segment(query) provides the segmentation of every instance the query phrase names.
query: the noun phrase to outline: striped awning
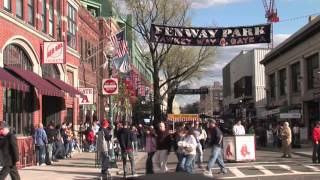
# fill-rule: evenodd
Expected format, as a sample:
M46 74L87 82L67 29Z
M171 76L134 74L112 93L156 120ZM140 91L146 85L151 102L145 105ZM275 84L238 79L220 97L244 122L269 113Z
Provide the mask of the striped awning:
M12 75L8 72L2 68L0 68L0 81L2 82L2 86L8 88L23 91L28 92L29 90L29 85L20 80L19 80Z
M199 115L197 114L168 114L168 118L167 119L168 121L177 122L189 122L200 121Z

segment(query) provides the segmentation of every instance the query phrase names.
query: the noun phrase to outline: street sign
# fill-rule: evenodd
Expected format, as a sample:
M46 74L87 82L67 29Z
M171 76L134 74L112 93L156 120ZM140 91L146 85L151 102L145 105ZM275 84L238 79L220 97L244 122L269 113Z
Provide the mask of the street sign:
M64 64L65 62L65 46L64 42L60 41L45 41L43 44L43 50L42 63L45 64Z
M82 105L89 105L93 104L93 101L94 97L93 99L94 93L93 95L94 91L93 88L78 88L79 91L85 95L82 97L80 96L79 100L79 104Z
M280 113L280 119L300 119L301 118L301 114L299 113Z
M103 79L102 84L102 90L104 95L111 95L118 94L118 79L116 78L111 78L109 79Z
M208 94L208 88L202 88L198 89L178 89L176 93L177 94Z

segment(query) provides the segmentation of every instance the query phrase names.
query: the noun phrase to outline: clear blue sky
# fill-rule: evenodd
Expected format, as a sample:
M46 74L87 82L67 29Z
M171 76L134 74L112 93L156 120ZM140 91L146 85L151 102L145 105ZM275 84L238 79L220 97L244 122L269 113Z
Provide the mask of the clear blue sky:
M264 23L266 22L265 11L261 0L191 0L192 2L197 3L201 3L208 8L193 8L193 14L192 18L194 26L206 26L210 25L223 26L227 26L248 25ZM311 14L316 13L320 13L320 0L276 0L276 5L278 12L278 16L280 17L280 21L285 19L297 17ZM275 24L274 29L275 34L291 34L295 32L305 24L308 20L308 18L303 18L298 20L282 22ZM210 2L212 4L210 7Z

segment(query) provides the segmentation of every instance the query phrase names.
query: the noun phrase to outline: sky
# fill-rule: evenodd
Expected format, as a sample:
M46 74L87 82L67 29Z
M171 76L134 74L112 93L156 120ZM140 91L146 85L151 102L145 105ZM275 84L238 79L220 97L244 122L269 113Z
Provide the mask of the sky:
M191 3L192 10L191 14L193 26L198 27L216 26L220 27L254 25L266 23L265 12L262 0L189 0ZM276 0L275 4L277 9L280 22L274 24L274 44L275 46L279 44L302 27L308 23L308 16L314 14L320 15L320 0ZM267 47L267 44L259 44L255 45L244 45L240 46L218 47L216 57L215 55L216 63L210 67L206 68L206 72L200 80L195 80L189 84L191 88L198 88L201 86L212 85L214 81L218 81L222 82L222 68L228 63L241 51L256 48ZM182 106L199 100L199 95L187 96L177 95L176 100Z

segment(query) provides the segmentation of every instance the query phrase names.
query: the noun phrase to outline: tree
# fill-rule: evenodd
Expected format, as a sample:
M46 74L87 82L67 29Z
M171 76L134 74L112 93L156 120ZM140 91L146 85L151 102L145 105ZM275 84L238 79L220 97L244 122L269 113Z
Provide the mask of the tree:
M168 99L167 105L168 103L167 112L172 114L172 107L176 92L180 85L184 82L200 77L203 73L202 69L207 66L215 62L213 59L214 51L213 47L200 47L202 48L174 46L169 52L166 56L166 61L162 71L165 77L166 81L162 85L166 84L167 88L166 93L161 96L167 95Z
M154 123L161 121L161 109L162 97L160 93L160 88L164 86L167 82L160 84L160 72L166 60L166 56L169 52L173 45L162 44L157 42L151 42L150 34L150 30L151 24L163 24L170 25L181 26L185 25L188 20L188 12L190 8L190 4L186 1L176 0L127 0L126 3L129 10L132 16L135 25L130 27L135 30L138 37L143 41L147 48L147 53L141 54L148 68L152 73L153 79L153 91L154 99L153 103L154 113ZM170 81L174 80L179 77L172 77Z
M181 112L181 113L186 114L198 114L199 112L199 102L195 102L195 103L185 105L187 106L182 107Z

